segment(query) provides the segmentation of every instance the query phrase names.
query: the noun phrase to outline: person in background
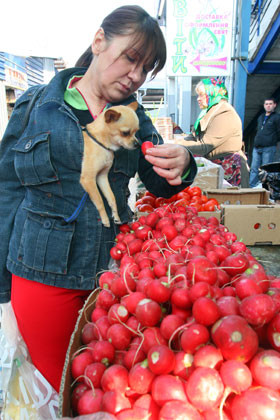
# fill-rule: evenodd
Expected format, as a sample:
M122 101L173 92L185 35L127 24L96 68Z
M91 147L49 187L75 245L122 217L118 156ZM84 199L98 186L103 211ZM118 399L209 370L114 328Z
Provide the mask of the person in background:
M200 80L195 89L198 96L197 99L201 112L195 122L192 135L185 138L187 140L178 140L178 144L184 144L195 156L202 156L223 167L225 180L234 186L248 187L249 175L246 155L242 151L242 123L240 118L236 111L228 102L228 93L224 84L219 80L210 78Z
M95 35L91 46L81 60L82 67L69 68L58 73L43 90L32 108L27 126L22 127L30 99L39 90L37 86L31 88L18 99L0 146L0 186L1 190L0 213L1 220L0 263L0 304L11 301L22 337L27 345L33 363L54 388L58 392L67 348L79 313L87 297L98 285L98 274L108 269L110 250L119 231L107 206L111 227L107 228L102 225L98 211L89 198L81 202L84 192L80 180L84 141L81 127L92 122L104 109L117 104L125 105L135 101L134 93L145 81L149 72L153 78L164 66L166 59L166 45L158 22L139 6L123 6L115 10L106 17ZM186 148L172 144L164 144L141 105L137 111L140 127L136 135L141 143L145 141L154 141L155 147L148 149L145 157L139 148L133 150L121 149L115 153L115 159L109 174L109 181L116 198L119 215L122 223L130 222L133 215L127 205L129 181L137 171L146 188L157 196L171 197L191 184L195 177L197 170L194 158Z
M264 100L264 108L265 112L258 117L257 124L257 131L254 139L254 143L250 173L250 187L254 188L260 183L259 178L259 169L262 165L274 162L276 154L277 144L280 140L280 115L275 112L277 104L274 98L268 98Z

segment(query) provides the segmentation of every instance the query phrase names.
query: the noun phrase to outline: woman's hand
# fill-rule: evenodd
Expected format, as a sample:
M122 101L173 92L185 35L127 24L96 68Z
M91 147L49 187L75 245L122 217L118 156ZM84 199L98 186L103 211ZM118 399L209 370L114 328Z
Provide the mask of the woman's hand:
M166 178L167 182L171 185L180 185L182 182L181 177L184 171L188 166L190 162L190 155L186 148L179 145L173 144L161 144L147 150L145 157L148 162L152 164L155 172L161 177Z

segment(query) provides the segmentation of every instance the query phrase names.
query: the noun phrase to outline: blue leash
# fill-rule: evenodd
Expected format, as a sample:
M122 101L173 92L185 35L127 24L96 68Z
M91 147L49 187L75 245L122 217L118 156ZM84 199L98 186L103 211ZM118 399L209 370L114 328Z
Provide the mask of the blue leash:
M79 215L83 208L88 196L88 193L85 192L77 207L74 211L72 215L66 219L63 220L67 223L70 223L74 221Z

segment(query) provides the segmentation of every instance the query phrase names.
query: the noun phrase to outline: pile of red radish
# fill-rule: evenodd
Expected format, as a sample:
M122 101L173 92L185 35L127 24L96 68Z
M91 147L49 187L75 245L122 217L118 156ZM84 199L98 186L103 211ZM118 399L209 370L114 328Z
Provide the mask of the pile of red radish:
M110 254L119 264L115 271L104 272L100 278L100 290L90 319L81 332L84 345L73 357L71 368L74 385L72 396L72 406L74 414L82 415L101 411L109 413L119 420L280 420L280 278L269 276L247 247L213 217L207 219L198 215L194 208L178 207L174 209L160 207L153 212L128 225L122 225Z
M177 207L185 206L186 207L192 207L196 208L198 212L203 211L215 211L220 208L219 202L214 198L208 198L202 191L200 187L196 186L190 186L185 188L185 189L169 198L157 197L149 191L146 191L143 196L136 201L135 205L135 209L139 212L149 213L155 210L155 208L162 207L168 207L172 210Z

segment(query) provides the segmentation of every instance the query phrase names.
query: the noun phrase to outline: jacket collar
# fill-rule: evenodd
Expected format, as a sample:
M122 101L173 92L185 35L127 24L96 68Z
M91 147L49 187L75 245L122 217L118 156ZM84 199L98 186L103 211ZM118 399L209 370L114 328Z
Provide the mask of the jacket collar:
M64 103L64 93L68 83L69 79L73 76L77 74L78 75L84 74L86 72L86 68L80 68L69 68L62 71L58 73L54 76L46 87L41 96L38 102L38 106L43 105L49 102L57 102L61 104Z
M88 70L85 68L74 67L76 68L69 68L59 72L53 77L42 94L38 102L38 107L52 101L62 104L64 103L64 93L66 89L68 83L71 77L75 75L80 75L84 74ZM126 105L130 103L135 101L136 99L135 95L131 95L123 101L118 102L113 104L113 103L108 104L108 108L114 105L119 105L121 104Z
M272 112L268 115L266 115L265 111L262 115L264 120L265 117L270 118L274 113L275 115L275 111Z

